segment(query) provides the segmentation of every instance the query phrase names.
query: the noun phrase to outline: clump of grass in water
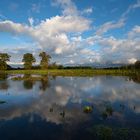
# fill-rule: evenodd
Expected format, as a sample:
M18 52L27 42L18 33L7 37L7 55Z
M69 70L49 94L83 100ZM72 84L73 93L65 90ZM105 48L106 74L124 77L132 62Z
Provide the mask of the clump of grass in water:
M91 106L86 106L83 108L83 112L86 113L92 113L93 109L93 107Z
M53 108L49 108L51 109L48 111L53 112Z
M109 107L106 107L106 111L109 116L112 116L114 110L113 109L111 106L107 106Z
M65 111L63 111L59 114L64 118L65 116Z
M97 135L100 139L105 140L111 140L112 136L112 129L110 127L104 126L100 125L102 126L98 126L96 129Z
M102 125L99 125L89 128L88 129L89 132L98 139L101 140L111 140L112 138L113 132L112 128L107 126Z
M114 111L112 107L111 106L107 106L105 110L101 115L103 119L107 119L108 116L112 116Z

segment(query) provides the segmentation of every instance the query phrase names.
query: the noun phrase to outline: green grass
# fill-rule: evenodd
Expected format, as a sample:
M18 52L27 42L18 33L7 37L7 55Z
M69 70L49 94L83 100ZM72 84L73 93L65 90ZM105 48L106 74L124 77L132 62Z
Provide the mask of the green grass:
M50 70L9 70L5 71L5 73L10 74L37 74L44 75L48 74L46 75L57 76L87 76L102 75L107 75L122 76L140 75L140 70L120 70L116 69L116 70L109 69L103 70L105 69L60 69L52 70L48 69Z

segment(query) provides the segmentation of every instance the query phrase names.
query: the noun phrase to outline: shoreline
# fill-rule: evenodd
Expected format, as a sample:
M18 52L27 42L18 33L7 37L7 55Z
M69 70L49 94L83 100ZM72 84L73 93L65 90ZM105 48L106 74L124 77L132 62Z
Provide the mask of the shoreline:
M12 70L0 71L0 73L11 74L34 74L43 75L60 76L86 76L84 77L88 76L103 75L122 76L140 76L140 70L132 70L116 69L49 69L47 70Z

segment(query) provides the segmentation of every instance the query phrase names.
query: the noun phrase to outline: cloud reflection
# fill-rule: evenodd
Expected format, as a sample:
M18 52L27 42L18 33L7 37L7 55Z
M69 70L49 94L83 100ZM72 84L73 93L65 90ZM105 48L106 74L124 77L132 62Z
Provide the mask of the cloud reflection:
M123 77L101 76L90 78L84 78L80 77L80 78L75 77L71 78L65 77L58 77L54 80L51 79L49 82L50 85L46 88L42 90L41 87L41 82L36 81L30 90L24 89L24 81L16 81L8 80L9 85L8 91L4 91L0 90L0 98L3 98L9 102L4 105L0 106L0 119L9 120L29 114L33 113L37 114L47 121L49 121L57 124L66 123L78 123L86 120L91 117L83 113L82 107L84 103L88 103L96 106L99 112L103 110L104 103L109 103L112 105L122 103L126 105L133 113L140 113L140 106L139 102L140 96L140 85L132 81L129 81L127 77ZM59 114L63 111L65 111L65 119ZM116 116L123 117L119 112L115 112ZM5 92L9 92L10 94L8 97ZM53 112L50 112L50 108L53 108ZM33 121L33 118L29 119ZM134 108L135 105L135 110Z

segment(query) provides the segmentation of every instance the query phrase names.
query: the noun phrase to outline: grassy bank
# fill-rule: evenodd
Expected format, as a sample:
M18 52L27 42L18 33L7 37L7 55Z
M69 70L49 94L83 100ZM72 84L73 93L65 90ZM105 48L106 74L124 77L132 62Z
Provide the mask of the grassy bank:
M120 75L125 76L140 75L140 70L127 70L111 69L60 69L52 70L48 69L50 70L9 70L5 71L5 73L10 74L39 74L44 75L59 76L87 76L102 75L107 75L122 76Z

